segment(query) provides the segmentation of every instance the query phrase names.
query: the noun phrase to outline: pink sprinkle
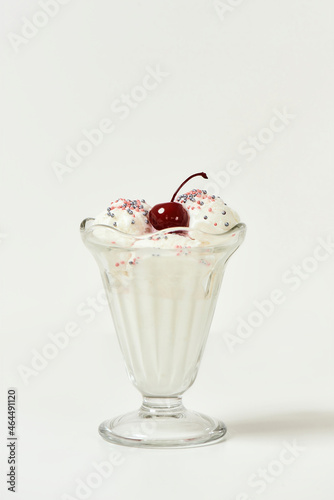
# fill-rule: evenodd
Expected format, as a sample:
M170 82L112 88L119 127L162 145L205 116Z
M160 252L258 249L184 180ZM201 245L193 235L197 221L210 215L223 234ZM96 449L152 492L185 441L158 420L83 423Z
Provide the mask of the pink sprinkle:
M214 226L217 226L217 223L214 223Z
M116 263L115 266L118 267L119 267L119 263Z
M120 261L122 262L120 263L124 265L125 263L125 261Z
M209 208L208 211L211 212L212 212L212 208Z

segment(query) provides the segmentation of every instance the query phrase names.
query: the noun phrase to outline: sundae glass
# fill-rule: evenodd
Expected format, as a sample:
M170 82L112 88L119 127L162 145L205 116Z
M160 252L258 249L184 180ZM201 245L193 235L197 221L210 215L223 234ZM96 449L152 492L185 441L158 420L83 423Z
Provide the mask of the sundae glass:
M120 199L110 205L107 211L94 219L90 218L83 221L80 228L83 241L94 257L100 269L119 343L130 379L143 396L143 402L139 410L107 420L100 425L99 431L103 438L113 443L141 447L181 447L196 446L221 440L227 431L222 421L185 408L182 402L182 395L193 383L196 377L213 317L226 264L229 258L241 244L245 236L246 226L240 222L237 214L218 197L208 195L206 191L193 190L175 199L176 192L171 202L149 207L144 200L132 200Z

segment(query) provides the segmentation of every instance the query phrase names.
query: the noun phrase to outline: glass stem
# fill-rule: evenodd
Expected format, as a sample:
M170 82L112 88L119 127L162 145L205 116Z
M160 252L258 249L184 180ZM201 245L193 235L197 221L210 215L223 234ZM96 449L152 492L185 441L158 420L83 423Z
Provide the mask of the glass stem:
M141 409L144 413L152 415L167 415L178 413L184 409L181 396L169 397L153 397L143 396L143 400L142 404Z

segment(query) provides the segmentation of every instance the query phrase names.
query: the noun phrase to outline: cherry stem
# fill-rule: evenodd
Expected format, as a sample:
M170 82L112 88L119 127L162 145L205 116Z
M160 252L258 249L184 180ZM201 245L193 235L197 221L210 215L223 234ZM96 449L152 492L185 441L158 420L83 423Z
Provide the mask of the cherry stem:
M208 177L206 173L202 172L201 173L197 173L192 175L189 177L182 183L174 194L171 200L171 202L173 202L177 194L184 185L185 184L191 179L194 177L198 176L202 176L203 178L208 179Z

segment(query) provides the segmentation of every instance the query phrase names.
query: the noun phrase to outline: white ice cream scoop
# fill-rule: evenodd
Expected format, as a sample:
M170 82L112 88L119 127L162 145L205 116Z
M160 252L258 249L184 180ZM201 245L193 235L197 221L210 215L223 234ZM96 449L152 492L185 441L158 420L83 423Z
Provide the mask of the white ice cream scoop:
M195 189L179 196L178 195L177 201L183 205L188 210L190 218L189 223L189 228L213 234L220 234L228 231L240 222L240 217L234 210L227 206L222 199L218 196L208 194L206 190Z
M132 200L121 198L111 203L105 212L98 215L95 219L95 224L104 224L115 228L124 233L135 235L142 235L152 231L152 227L149 221L148 216L151 207L143 200Z

